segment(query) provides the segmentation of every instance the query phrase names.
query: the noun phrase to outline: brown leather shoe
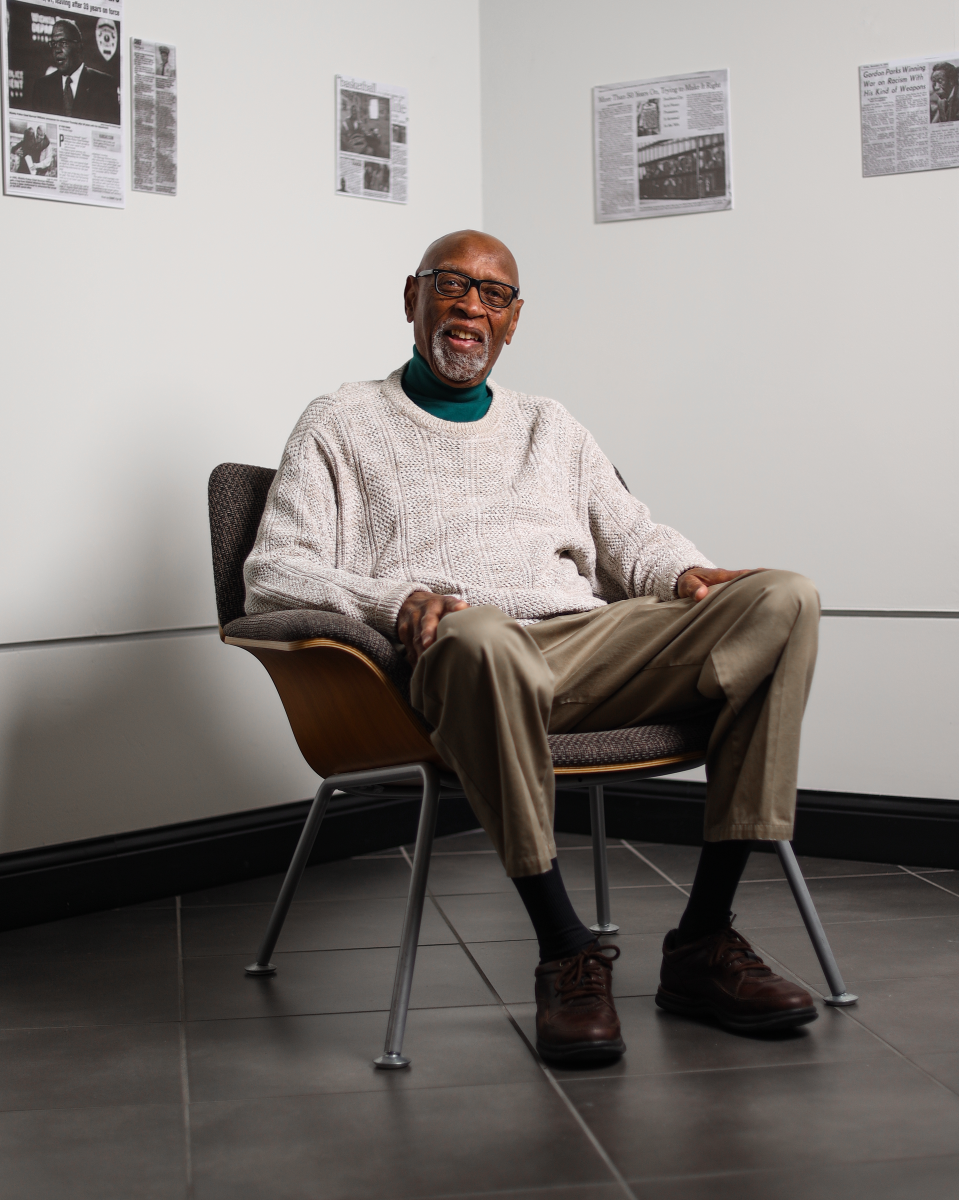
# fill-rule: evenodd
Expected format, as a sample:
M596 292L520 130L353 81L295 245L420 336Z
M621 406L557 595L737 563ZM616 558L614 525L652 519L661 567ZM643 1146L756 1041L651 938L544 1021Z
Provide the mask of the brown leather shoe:
M666 1011L689 1016L711 1015L724 1026L739 1031L792 1028L815 1020L818 1014L809 992L773 973L753 950L746 939L729 925L719 932L683 945L677 945L677 930L669 931L664 941L660 984L655 1003Z
M612 946L602 947L597 941L575 956L538 965L535 972L537 1050L545 1061L559 1065L616 1061L626 1049L620 1032L620 1024L611 992L612 964L620 955L619 947Z

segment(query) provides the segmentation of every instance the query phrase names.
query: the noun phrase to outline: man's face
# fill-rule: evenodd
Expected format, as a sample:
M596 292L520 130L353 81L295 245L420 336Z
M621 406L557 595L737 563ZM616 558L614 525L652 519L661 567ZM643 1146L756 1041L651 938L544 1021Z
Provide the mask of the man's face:
M54 25L51 41L51 47L55 64L62 75L70 75L81 65L81 47L73 30L68 26L58 23Z
M484 305L474 287L461 298L448 298L436 293L433 276L418 278L407 278L405 298L407 320L414 324L414 338L417 349L436 374L452 386L469 387L478 383L490 372L504 346L511 342L523 300L514 300L507 308L499 309ZM518 285L519 280L513 256L494 239L477 234L443 239L430 249L419 269L439 268L459 272L472 278Z
M933 89L940 98L945 99L948 95L950 90L948 77L945 72L939 71L933 72L931 81Z

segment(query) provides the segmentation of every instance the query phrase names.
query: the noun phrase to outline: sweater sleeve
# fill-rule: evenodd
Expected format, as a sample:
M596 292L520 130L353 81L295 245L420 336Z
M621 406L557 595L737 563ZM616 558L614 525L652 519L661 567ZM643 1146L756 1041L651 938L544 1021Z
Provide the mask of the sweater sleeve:
M653 595L664 601L675 599L678 577L694 566L714 566L689 540L668 526L654 523L648 507L629 493L617 477L615 469L588 433L584 453L588 482L588 508L591 533L596 547L598 574L622 589L627 597Z
M254 615L271 611L312 608L340 613L369 625L388 637L394 637L399 610L411 592L430 589L427 585L409 580L367 577L339 569L335 566L338 507L334 465L311 424L309 408L290 438L266 502L255 543L244 567L247 615Z

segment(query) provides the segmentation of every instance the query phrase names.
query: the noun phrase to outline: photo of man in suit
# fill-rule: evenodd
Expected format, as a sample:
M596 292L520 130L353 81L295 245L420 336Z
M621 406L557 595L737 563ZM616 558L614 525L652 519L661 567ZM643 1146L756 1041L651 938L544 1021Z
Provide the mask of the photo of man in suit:
M930 85L930 123L945 123L959 121L959 70L954 63L946 61L935 64L931 72Z
M91 121L120 125L120 107L116 82L108 75L87 66L84 60L83 39L79 26L70 19L59 19L54 23L50 45L56 70L37 79L34 85L31 106L33 111Z

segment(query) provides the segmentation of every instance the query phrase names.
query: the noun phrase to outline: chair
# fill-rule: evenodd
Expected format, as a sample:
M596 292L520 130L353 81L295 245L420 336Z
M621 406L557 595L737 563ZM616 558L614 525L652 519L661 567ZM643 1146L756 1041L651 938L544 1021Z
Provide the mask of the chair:
M407 907L402 930L384 1052L375 1062L379 1068L407 1067L402 1048L440 794L461 794L458 783L430 743L427 727L409 703L410 667L387 639L373 629L339 614L317 610L296 610L245 616L243 565L252 548L275 470L227 462L213 469L208 485L215 588L221 641L247 650L264 665L279 693L298 746L309 766L324 779L317 791L254 964L245 969L250 976L275 974L271 957L333 792L414 784L422 799ZM597 918L591 929L601 935L619 931L610 918L603 784L669 774L703 764L713 717L594 733L548 736L558 783L589 789ZM789 842L782 841L775 846L831 991L826 1003L845 1006L857 1000L847 992Z

